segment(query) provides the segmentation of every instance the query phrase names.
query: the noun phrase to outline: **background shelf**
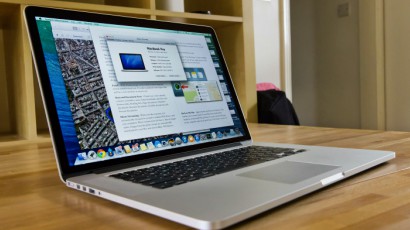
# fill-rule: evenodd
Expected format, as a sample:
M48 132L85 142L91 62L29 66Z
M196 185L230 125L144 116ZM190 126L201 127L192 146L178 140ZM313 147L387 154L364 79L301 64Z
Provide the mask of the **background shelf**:
M242 1L234 0L223 0L223 2L220 0L185 0L185 12L205 11L209 11L214 15L220 15L235 16L242 17L243 13Z
M14 91L12 85L12 81L9 76L9 70L8 66L11 66L10 59L6 57L8 57L10 51L6 48L6 43L8 43L11 38L10 29L13 25L7 19L18 12L18 7L14 5L0 4L0 107L2 111L0 114L0 135L16 135L16 125L15 120L13 115L15 109L13 105L13 99Z
M132 8L141 8L150 9L151 7L151 0L101 0L54 0L52 1L61 2L68 2L69 4L76 3L92 4L99 5L118 6L120 6ZM81 4L77 6L83 7L85 6Z

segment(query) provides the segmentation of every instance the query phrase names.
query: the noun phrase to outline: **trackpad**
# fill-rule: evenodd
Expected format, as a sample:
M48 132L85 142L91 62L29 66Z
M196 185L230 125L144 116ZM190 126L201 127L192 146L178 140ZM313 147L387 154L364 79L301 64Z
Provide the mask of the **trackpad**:
M305 163L289 161L285 161L277 164L268 166L255 170L240 174L238 176L264 180L289 184L294 184L310 178L330 171L341 167L340 166L324 165L321 164Z

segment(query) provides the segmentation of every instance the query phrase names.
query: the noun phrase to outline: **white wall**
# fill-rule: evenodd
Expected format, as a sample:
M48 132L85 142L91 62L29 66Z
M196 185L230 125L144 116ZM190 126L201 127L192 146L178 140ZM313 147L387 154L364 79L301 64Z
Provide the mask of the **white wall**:
M261 0L253 0L254 5L253 9L254 19L255 52L256 72L256 83L267 82L273 83L280 88L280 38L279 15L279 4L278 0L267 1Z
M410 131L410 45L410 28L409 24L410 20L410 1L406 0L387 0L385 3L385 69L386 95L386 130L393 130Z
M293 102L302 125L351 128L360 128L360 108L359 43L358 0L291 0L292 58L292 70ZM350 17L337 17L337 5L346 2L350 2Z
M291 32L292 54L292 82L293 104L297 113L301 124L309 126L313 126L317 125L319 121L318 118L319 117L317 105L317 68L316 64L317 60L316 55L316 26L314 0L291 0L290 4L291 14Z

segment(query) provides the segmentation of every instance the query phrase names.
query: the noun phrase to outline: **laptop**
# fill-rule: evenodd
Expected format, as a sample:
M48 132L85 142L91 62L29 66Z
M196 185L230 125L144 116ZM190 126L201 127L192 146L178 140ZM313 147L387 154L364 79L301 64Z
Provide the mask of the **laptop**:
M60 176L63 183L70 188L105 199L198 229L220 229L234 224L394 158L394 152L253 142L244 117L215 32L211 27L167 22L75 11L30 6L25 8L25 17ZM126 47L130 50L144 50L144 61L149 61L151 70L143 80L138 78L123 82L118 81L111 49L121 54L121 47Z
M120 53L119 55L122 65L122 71L147 71L141 54L131 53Z

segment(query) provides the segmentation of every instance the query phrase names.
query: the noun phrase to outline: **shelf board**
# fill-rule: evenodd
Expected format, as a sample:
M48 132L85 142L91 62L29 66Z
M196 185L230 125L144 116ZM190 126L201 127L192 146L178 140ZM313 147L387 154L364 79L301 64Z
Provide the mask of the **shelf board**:
M49 135L45 134L41 134L32 140L22 139L16 135L4 135L0 136L0 147L10 147L23 145L32 144L39 144L50 143L51 145L51 139Z
M114 13L124 15L133 15L131 16L143 15L148 16L152 14L152 10L148 9L135 8L129 7L120 6L106 5L95 4L71 2L47 1L40 1L46 3L41 5L46 6L71 9L72 9L84 11L91 11L95 12L96 11L104 13Z
M173 12L158 10L154 11L157 20L170 21L182 23L194 24L201 25L206 25L210 26L214 28L218 28L228 26L234 24L243 23L243 17L228 16L220 15L209 15L193 13L177 12Z
M184 18L189 19L210 20L214 21L233 22L243 22L243 18L241 17L234 16L218 15L213 15L194 13L180 12L176 12L161 10L155 10L154 13L156 16L165 17L169 17Z
M51 141L49 132L47 131L42 131L38 133L37 136L37 140L46 140Z
M16 1L12 0L0 0L0 4L12 4L16 5L21 4L24 2L28 2L29 1L15 0Z
M70 9L85 11L90 11L97 12L106 13L110 14L111 13L123 15L136 16L144 16L148 17L154 12L150 9L138 8L129 7L125 6L105 5L101 4L81 3L77 2L55 1L47 0L0 0L0 4L3 3L17 4L26 5L32 5L50 7Z

